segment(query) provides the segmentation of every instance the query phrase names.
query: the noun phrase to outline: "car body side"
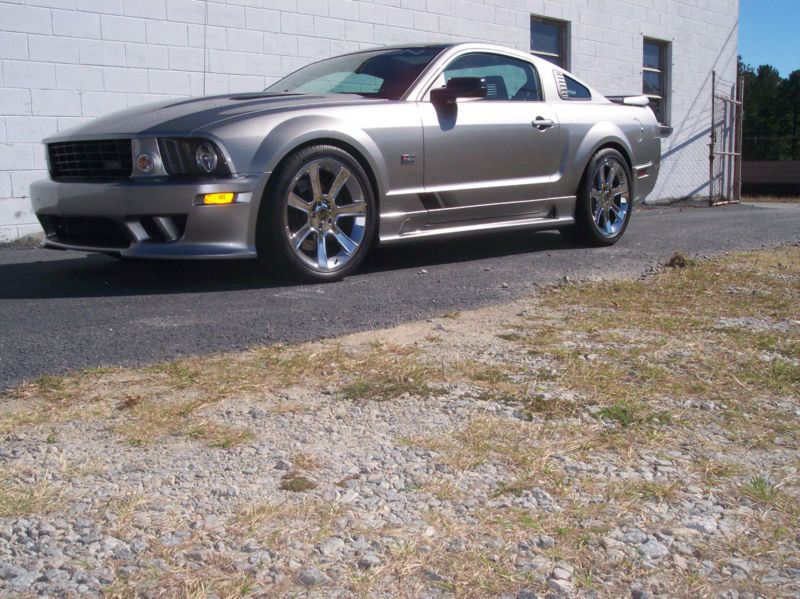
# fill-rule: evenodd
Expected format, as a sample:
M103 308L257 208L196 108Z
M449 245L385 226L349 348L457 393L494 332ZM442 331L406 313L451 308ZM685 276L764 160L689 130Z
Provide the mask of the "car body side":
M121 137L144 138L179 136L201 137L216 142L234 173L233 178L198 181L134 180L110 183L60 183L45 179L32 185L32 200L37 213L105 214L122 219L132 208L141 213L189 213L185 236L172 244L134 245L120 255L151 257L254 257L260 205L275 170L297 149L317 142L337 144L352 153L369 172L379 207L378 241L385 244L432 234L466 232L509 225L549 228L572 223L576 193L588 161L601 147L616 147L629 163L633 181L632 200L640 200L652 191L658 174L660 155L659 126L650 108L613 103L579 80L593 92L590 100L561 99L554 73L561 70L549 63L523 53L482 44L461 44L446 48L399 101L351 97L316 96L259 101L258 93L233 105L222 98L209 100L201 111L181 114L181 102L160 108L177 112L154 127L136 127L137 119L146 122L148 117L132 111L129 125L102 122L49 138L47 142ZM429 99L429 90L448 63L458 56L474 52L502 54L531 62L537 70L543 95L542 102L458 100L455 117L440 115ZM498 171L503 140L475 136L482 147L466 148L443 141L435 170L427 166L426 143L449 128L462 125L479 103L493 108L501 121L506 111L496 111L502 103L519 112L519 139L547 139L548 165L539 176L509 176L470 181L469 173ZM228 206L199 206L193 201L199 194L235 191L241 200ZM548 110L556 126L541 132L532 125L539 107ZM456 158L448 162L441 149ZM432 184L434 178L452 183Z

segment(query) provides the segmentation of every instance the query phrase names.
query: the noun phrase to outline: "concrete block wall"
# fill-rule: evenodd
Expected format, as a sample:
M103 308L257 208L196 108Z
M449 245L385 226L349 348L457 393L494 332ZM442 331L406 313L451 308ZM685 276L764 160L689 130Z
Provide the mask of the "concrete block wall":
M47 174L42 137L118 109L161 99L262 89L285 74L313 60L366 47L424 41L483 40L528 50L531 14L571 21L571 70L605 93L640 93L643 35L672 42L672 121L676 133L664 144L665 164L654 198L680 197L703 192L706 175L707 134L710 123L710 73L715 67L728 81L734 78L737 49L738 0L226 0L0 0L0 243L39 232L27 195L30 182Z

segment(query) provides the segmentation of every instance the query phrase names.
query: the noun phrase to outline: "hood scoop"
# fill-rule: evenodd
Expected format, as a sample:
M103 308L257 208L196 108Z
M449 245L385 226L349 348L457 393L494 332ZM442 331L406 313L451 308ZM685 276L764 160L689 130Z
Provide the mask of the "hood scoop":
M275 98L292 97L300 96L304 94L288 93L269 93L266 92L262 93L258 93L230 96L230 101L241 101L258 100Z

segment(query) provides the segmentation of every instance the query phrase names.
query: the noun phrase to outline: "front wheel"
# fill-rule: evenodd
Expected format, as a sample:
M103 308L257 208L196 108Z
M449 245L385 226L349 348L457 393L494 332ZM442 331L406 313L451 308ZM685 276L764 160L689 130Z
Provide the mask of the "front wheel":
M372 242L375 226L375 202L371 185L364 169L354 157L338 146L316 145L297 151L286 160L271 183L259 215L258 238L258 254L269 270L280 276L311 282L323 282L341 279L354 271L363 260Z
M631 182L630 170L625 159L617 150L606 148L598 152L592 157L581 181L576 202L574 227L561 230L564 234L580 242L601 246L607 246L616 243L623 235L629 223L632 211Z

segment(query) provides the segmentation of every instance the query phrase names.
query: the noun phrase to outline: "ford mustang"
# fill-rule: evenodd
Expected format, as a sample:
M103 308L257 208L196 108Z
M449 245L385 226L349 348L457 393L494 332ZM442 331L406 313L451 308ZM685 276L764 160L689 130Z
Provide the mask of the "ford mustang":
M310 281L336 280L355 271L371 247L426 238L518 229L557 229L583 243L608 246L621 238L631 218L632 206L653 190L659 170L661 129L644 96L606 97L570 73L538 57L494 45L471 43L378 48L327 59L303 67L261 92L177 100L129 108L45 139L50 177L31 185L32 204L45 232L44 247L102 252L121 258L257 258L274 274Z

